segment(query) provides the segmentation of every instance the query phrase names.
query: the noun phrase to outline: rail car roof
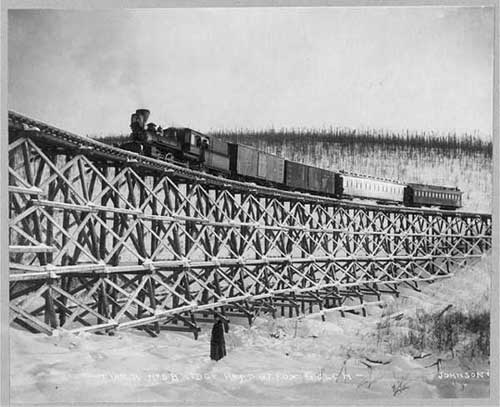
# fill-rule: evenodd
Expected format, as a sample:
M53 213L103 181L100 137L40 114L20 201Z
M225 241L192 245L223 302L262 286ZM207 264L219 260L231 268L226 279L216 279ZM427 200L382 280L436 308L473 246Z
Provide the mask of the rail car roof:
M356 173L343 170L339 170L340 175L345 175L359 178L363 178L377 180L386 182L390 182L396 184L403 185L407 185L407 184L401 181L387 178L374 176L370 175Z
M453 191L457 192L457 191L461 192L459 188L455 186L450 186L432 185L426 184L412 183L408 183L408 186L415 187L422 189L437 190L435 189Z

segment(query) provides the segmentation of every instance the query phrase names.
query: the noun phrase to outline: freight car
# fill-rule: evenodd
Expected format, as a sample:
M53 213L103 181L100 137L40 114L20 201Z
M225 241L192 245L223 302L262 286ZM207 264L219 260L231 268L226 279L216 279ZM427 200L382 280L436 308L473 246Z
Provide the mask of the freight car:
M285 160L277 156L263 152L252 147L239 144L229 143L230 154L231 158L231 173L236 177L242 179L253 179L268 184L272 184L283 185L284 181L285 164Z
M311 192L334 196L341 195L338 193L339 183L338 174L327 170L298 163L287 160L285 162L285 178L284 183L288 188L307 192Z
M159 159L180 162L195 168L241 180L247 180L288 189L346 199L367 199L386 204L395 204L413 207L428 206L435 206L445 209L456 209L460 207L462 192L457 188L444 187L412 183L406 184L391 180L344 172L335 172L287 160L245 145L226 142L215 137L209 136L188 128L171 127L164 130L152 123L146 124L150 112L145 109L138 109L131 117L131 139L120 147Z

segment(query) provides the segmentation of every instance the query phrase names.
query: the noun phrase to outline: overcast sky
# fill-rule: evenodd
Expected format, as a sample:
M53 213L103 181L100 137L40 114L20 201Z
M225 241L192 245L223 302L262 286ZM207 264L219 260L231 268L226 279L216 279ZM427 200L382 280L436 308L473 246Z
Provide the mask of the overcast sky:
M8 48L9 70L8 108L80 134L104 134L128 132L130 113L137 108L150 108L151 120L158 124L188 126L204 131L221 128L314 127L340 126L471 132L476 130L491 135L493 70L493 8L402 7L398 8L369 8L297 8L161 9L94 11L17 10L9 12Z

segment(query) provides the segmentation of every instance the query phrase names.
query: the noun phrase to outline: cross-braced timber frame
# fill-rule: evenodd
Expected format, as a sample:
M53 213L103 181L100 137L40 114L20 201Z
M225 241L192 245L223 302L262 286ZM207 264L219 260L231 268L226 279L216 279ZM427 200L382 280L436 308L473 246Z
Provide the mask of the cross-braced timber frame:
M52 333L55 328L73 331L112 332L117 329L136 327L155 335L162 329L191 331L197 336L200 323L222 318L227 323L233 317L246 317L250 323L258 313L297 315L314 310L365 311L367 295L377 303L382 293L398 293L398 285L405 284L418 290L418 283L450 276L455 267L470 259L479 257L491 247L491 215L368 204L317 196L231 180L145 157L66 132L10 111L9 115L10 289L11 322L34 332Z

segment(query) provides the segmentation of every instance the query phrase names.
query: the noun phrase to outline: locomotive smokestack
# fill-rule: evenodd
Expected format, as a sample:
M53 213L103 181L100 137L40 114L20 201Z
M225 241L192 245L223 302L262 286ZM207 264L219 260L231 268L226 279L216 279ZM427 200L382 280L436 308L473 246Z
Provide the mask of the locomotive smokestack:
M146 122L149 116L150 112L149 110L145 109L137 109L136 112L131 115L131 121L130 125L132 132L132 134L137 135L144 131L146 126Z
M137 109L136 112L136 116L140 125L142 129L144 129L150 114L150 111L146 109Z

